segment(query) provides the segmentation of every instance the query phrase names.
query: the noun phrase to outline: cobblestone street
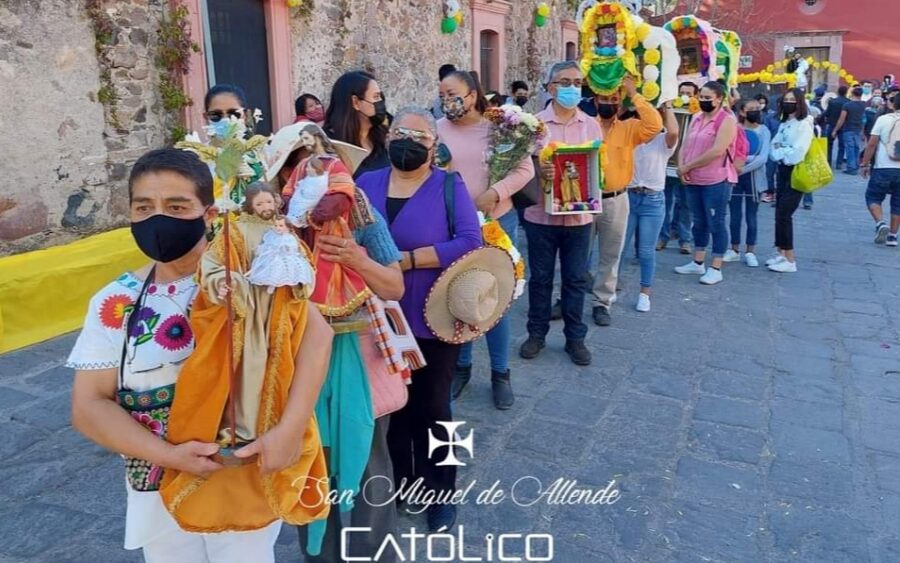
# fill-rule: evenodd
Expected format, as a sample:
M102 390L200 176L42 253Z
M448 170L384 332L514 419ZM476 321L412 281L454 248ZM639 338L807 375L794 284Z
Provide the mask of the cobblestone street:
M836 173L836 183L817 196L813 211L799 209L794 217L799 273L781 275L735 263L724 265L725 282L710 288L699 284L696 277L674 275L673 267L687 261L672 245L660 254L651 313L634 312L639 271L628 248L611 328L591 327L587 340L595 359L590 368L575 368L563 351L562 324L554 324L543 354L528 363L513 353L512 377L518 403L505 413L492 407L485 345L478 343L474 379L454 407L455 419L467 422L460 432L474 431L474 459L456 450L468 466L459 473L461 489L475 479L474 495L498 480L506 491L520 478L533 475L547 487L557 478L576 479L580 485L597 489L616 479L621 497L611 506L563 506L540 502L525 508L508 500L490 508L466 504L459 510L469 556L483 555L486 534L547 533L555 537L555 559L559 563L648 562L900 562L900 249L872 245L873 223L864 208L864 181ZM69 394L72 372L62 366L75 334L0 357L0 537L0 562L96 562L141 561L140 553L122 551L125 504L122 461L76 434L69 424ZM286 527L278 543L278 561L300 562L295 529ZM772 240L773 208L760 207L760 259L765 259ZM526 296L513 308L515 348L525 339ZM425 529L424 517L403 518L402 528ZM524 548L511 543L510 553Z

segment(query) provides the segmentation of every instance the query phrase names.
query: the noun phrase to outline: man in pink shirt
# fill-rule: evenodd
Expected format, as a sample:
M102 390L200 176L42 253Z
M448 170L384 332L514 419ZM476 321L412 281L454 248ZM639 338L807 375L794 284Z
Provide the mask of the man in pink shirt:
M566 351L575 365L590 365L592 355L583 343L588 329L582 318L585 295L589 289L587 278L587 258L591 235L592 216L588 214L578 215L552 216L546 213L542 202L525 210L525 229L528 241L530 276L529 283L528 340L520 347L520 357L527 359L535 358L543 348L550 324L554 275L557 252L561 263L561 306L565 325ZM546 142L554 141L565 144L579 144L599 139L602 133L598 122L579 110L583 77L576 62L568 61L555 64L549 72L546 87L553 100L545 110L537 115L548 126L549 134ZM553 172L552 166L540 168L541 179L552 182Z

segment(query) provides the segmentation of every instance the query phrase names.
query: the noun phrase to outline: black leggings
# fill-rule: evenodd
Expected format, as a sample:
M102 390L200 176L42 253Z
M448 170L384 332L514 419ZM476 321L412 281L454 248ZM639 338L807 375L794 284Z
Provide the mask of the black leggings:
M792 219L794 212L798 209L804 194L791 188L791 177L794 167L779 163L777 169L777 194L775 216L775 246L783 251L794 250L793 237L793 223Z
M409 392L408 403L404 408L392 414L388 436L388 444L393 465L396 486L401 487L404 477L407 481L405 489L409 490L416 479L423 477L425 488L440 492L455 490L456 478L456 467L451 465L437 467L437 463L443 460L446 454L446 447L437 448L433 460L428 457L429 429L440 441L449 441L446 429L438 421L453 421L450 406L450 388L460 349L460 345L453 345L430 339L417 339L427 365L413 372Z

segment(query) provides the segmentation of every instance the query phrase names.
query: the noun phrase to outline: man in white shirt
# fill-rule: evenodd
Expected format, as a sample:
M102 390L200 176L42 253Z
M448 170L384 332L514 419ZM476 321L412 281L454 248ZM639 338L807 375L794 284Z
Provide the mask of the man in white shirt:
M882 243L894 247L898 246L898 230L900 230L900 145L900 93L895 93L888 103L893 112L879 117L873 127L862 159L861 172L863 177L869 176L874 154L874 170L872 170L865 196L867 206L876 224L875 243ZM891 207L890 228L883 219L882 203L889 194L891 198L890 209Z

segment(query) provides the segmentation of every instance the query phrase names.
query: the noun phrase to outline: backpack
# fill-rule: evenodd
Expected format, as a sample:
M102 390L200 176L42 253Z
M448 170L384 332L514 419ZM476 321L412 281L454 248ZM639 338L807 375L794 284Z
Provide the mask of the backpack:
M885 145L886 152L888 157L891 161L900 162L900 114L895 114L890 129L887 134L882 137L881 140Z

